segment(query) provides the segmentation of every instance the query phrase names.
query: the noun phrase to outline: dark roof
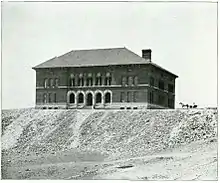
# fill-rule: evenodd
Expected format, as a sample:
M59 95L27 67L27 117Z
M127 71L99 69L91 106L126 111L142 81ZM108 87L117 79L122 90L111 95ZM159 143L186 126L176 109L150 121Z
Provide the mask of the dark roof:
M58 68L63 67L61 68L74 67L80 67L97 66L118 65L139 64L151 64L177 77L176 75L151 62L143 58L131 51L126 48L111 48L107 49L101 49L79 50L74 50L67 53L58 57L55 57L32 68L34 69L47 68Z

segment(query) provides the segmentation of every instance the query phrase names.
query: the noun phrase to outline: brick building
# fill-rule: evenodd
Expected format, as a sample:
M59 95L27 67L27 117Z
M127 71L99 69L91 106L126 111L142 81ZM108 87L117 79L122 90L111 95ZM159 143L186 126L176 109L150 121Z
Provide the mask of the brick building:
M141 108L174 108L175 98L175 80L178 76L157 65L151 61L151 49L142 50L142 57L139 56L126 48L113 48L111 49L77 50L69 52L61 56L53 58L32 68L36 71L36 108L97 108L95 109L102 108L134 109Z

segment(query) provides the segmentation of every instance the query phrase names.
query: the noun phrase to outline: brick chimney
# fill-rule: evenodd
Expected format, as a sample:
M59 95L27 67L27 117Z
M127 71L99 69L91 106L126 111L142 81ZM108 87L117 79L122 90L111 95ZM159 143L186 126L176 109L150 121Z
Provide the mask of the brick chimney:
M144 49L146 50L142 50L142 58L146 59L146 60L151 62L151 54L152 50L150 49Z

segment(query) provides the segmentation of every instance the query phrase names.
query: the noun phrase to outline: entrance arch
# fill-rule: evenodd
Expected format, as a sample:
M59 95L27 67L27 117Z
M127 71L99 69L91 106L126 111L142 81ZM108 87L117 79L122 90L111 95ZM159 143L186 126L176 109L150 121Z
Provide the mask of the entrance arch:
M79 104L84 103L84 97L83 93L79 93L78 96L78 103L81 103Z
M105 103L110 103L111 101L111 93L110 92L106 92L105 95Z
M69 102L72 103L70 104L75 103L75 94L73 93L71 93L69 97Z
M102 103L102 95L99 91L96 95L96 103Z
M86 99L87 99L86 102L87 107L88 106L92 106L93 104L93 97L92 93L88 93Z

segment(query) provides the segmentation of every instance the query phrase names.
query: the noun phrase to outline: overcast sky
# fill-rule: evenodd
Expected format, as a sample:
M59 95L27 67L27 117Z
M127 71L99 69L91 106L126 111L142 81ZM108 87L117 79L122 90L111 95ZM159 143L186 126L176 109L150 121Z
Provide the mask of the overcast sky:
M217 4L213 3L50 3L32 3L12 2L8 3L4 2L2 6L2 108L17 108L30 107L35 105L35 71L30 68L45 61L55 56L58 56L75 49L83 49L125 47L140 55L142 49L152 48L152 61L180 76L176 81L176 107L179 107L178 102L191 103L196 102L200 107L217 106Z

